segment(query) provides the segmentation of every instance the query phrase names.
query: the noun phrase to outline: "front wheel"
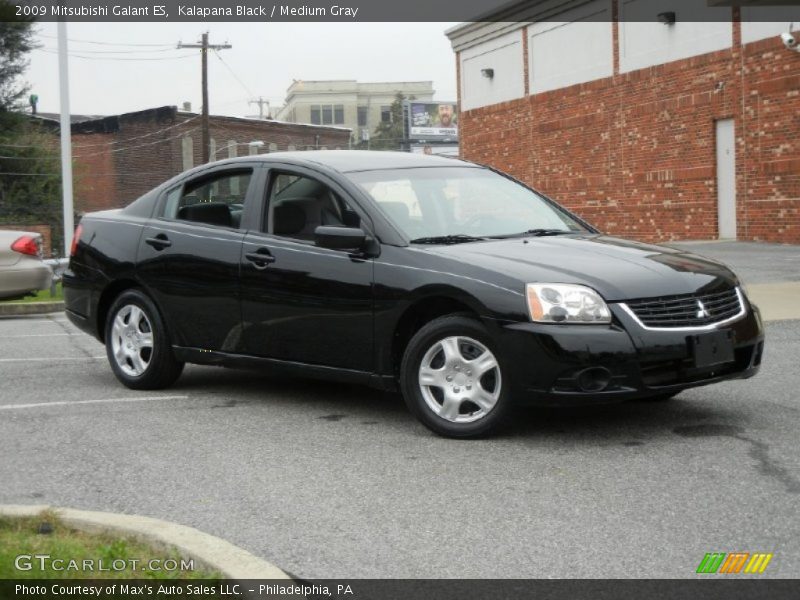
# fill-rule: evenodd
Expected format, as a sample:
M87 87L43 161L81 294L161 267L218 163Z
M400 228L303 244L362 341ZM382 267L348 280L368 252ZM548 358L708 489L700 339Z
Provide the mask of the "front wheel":
M404 355L401 368L401 389L406 403L413 414L428 428L443 436L461 438L482 436L498 428L504 421L510 404L507 377L503 371L492 341L485 327L475 319L461 316L446 316L428 323L413 336Z
M185 364L175 360L167 333L162 320L153 302L139 290L132 289L124 292L115 299L108 314L105 333L106 349L109 362L116 377L126 386L133 389L160 389L170 386L181 374Z

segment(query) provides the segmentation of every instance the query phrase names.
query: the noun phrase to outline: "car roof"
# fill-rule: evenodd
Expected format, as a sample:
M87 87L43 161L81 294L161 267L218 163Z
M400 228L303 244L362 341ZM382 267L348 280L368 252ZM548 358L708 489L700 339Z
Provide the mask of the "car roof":
M277 152L264 155L245 156L220 162L258 161L267 163L289 161L298 165L313 163L324 166L343 173L347 172L405 168L430 167L478 166L461 159L405 152L349 150L313 150L309 151Z

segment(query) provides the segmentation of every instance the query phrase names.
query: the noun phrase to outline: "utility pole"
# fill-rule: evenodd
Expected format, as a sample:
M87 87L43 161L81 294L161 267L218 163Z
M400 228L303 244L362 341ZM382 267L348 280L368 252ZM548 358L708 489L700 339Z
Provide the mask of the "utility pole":
M74 233L73 198L73 183L71 137L71 125L69 95L68 59L67 30L65 21L59 21L57 26L59 69L60 101L60 129L61 163L63 194L62 201L65 257L69 257Z
M201 41L196 44L184 44L180 41L177 46L178 49L187 48L198 48L201 50L202 76L202 114L201 118L202 138L202 159L203 163L209 162L210 158L209 106L208 81L208 50L214 50L229 49L233 47L229 44L209 44L208 36L208 32L204 32L201 37Z
M259 107L259 118L264 120L264 115L263 108L266 104L268 111L266 116L271 117L269 107L269 101L264 99L260 95L258 99L251 100L247 103L252 104L257 104Z

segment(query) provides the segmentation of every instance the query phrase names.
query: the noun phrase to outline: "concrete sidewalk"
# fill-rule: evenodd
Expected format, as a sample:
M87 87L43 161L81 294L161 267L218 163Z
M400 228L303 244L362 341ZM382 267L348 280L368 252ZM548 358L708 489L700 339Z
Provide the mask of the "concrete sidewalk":
M721 261L735 270L745 285L746 292L751 301L759 307L765 321L800 319L800 246L752 242L720 241L704 241L702 242L671 242L666 245L688 251Z

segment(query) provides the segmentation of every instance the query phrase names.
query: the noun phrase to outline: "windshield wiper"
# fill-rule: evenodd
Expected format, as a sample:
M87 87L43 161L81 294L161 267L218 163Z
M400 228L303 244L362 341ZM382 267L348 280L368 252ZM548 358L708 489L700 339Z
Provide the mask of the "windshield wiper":
M487 238L463 234L452 234L449 235L422 237L410 240L410 243L427 244L453 244L485 240Z
M529 230L517 233L494 236L491 236L496 239L501 239L517 237L530 236L538 237L580 233L579 231L557 229L539 228L529 229Z

